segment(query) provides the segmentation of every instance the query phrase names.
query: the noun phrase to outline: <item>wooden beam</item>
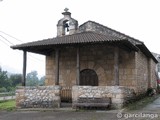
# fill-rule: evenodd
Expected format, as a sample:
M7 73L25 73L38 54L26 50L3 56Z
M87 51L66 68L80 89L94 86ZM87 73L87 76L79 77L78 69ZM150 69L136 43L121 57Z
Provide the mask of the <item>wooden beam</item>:
M59 49L56 49L55 54L55 85L59 85Z
M114 51L114 77L115 85L119 86L119 48L115 46Z
M23 69L22 82L22 86L26 86L26 72L27 58L27 52L25 51L23 51Z
M77 50L77 66L76 64L77 71L76 84L77 85L79 85L80 81L80 49L78 45Z

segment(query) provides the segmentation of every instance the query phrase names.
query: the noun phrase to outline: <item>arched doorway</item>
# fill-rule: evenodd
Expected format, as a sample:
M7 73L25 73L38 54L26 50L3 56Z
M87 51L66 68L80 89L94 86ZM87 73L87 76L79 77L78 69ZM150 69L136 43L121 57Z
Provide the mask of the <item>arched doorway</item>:
M98 86L98 77L95 71L91 69L85 69L81 71L80 74L80 85L84 85L85 87L85 85L92 86Z

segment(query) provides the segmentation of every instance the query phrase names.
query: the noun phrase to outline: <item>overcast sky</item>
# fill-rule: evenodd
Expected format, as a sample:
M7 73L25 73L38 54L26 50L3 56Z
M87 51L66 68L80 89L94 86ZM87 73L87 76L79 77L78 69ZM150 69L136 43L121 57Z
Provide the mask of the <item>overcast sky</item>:
M26 42L34 41L49 38L56 37L57 31L56 27L58 20L63 17L62 13L65 7L69 8L69 10L72 14L72 17L79 21L79 25L80 25L89 20L91 20L99 23L126 34L137 39L144 42L150 51L157 53L160 53L160 47L159 43L160 39L160 0L4 0L2 1L0 0L0 66L5 69L11 72L22 72L22 58L23 56L22 51L16 50L12 50L9 46ZM33 54L28 54L27 65L27 73L33 70L37 70L40 75L45 75L45 57ZM11 37L5 34L11 35ZM14 37L18 39L14 39Z

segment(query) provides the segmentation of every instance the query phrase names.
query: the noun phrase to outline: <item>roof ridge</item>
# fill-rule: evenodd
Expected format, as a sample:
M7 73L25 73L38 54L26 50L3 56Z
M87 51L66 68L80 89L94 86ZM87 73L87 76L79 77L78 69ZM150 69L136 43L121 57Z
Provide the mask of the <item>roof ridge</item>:
M79 27L85 25L83 24L88 24L86 23L91 22L95 24L99 24L98 25L108 29L117 33L123 36L131 39L137 42L143 43L143 41L141 41L135 38L120 32L116 30L104 25L94 21L90 20L88 20L88 21L80 25Z

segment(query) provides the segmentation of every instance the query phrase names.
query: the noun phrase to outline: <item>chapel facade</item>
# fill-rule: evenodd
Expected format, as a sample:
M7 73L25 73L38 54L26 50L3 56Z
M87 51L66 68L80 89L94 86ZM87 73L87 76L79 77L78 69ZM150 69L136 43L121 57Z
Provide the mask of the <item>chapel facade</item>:
M148 49L144 43L134 38L117 31L93 21L88 21L79 26L78 21L71 17L71 13L66 8L63 14L63 18L58 21L57 26L57 35L56 37L33 42L31 42L13 46L10 48L16 49L23 50L24 53L23 58L23 77L22 86L17 89L16 94L16 101L17 107L23 108L32 107L47 107L51 108L56 107L61 107L61 101L68 99L63 92L64 88L67 88L70 92L68 97L71 102L73 106L77 102L79 98L111 98L113 108L120 108L127 103L127 101L137 96L145 93L148 88L157 88L157 80L155 72L157 61L156 59ZM45 86L31 87L25 86L27 52L30 52L45 55L46 57L46 75Z

